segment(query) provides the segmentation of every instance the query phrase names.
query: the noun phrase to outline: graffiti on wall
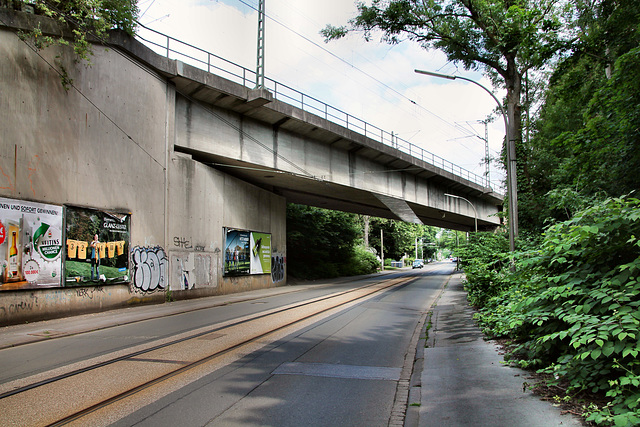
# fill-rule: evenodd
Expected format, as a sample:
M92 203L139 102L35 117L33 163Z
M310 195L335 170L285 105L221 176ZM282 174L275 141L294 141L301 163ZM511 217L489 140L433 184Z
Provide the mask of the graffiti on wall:
M283 254L277 254L275 252L272 256L271 274L273 283L276 283L284 280L285 276L285 266L286 260Z
M35 293L31 293L29 297L21 301L8 304L0 304L0 319L5 318L10 315L14 315L23 312L33 311L34 307L38 307L38 298Z
M135 246L132 251L132 260L133 264L132 269L132 285L135 291L148 292L152 292L165 289L168 269L168 261L164 249L158 246L154 247L141 247Z
M212 267L211 255L207 254L190 252L191 253L171 253L171 290L187 290L205 286L217 286L217 282L212 280L213 275L211 271Z

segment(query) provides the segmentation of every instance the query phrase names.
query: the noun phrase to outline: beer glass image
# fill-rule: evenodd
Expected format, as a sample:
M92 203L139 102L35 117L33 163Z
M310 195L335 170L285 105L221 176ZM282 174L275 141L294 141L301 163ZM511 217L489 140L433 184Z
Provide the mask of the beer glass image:
M18 223L14 222L8 222L7 227L7 235L5 242L7 245L7 267L5 273L5 282L16 282L22 280L21 275L21 251L19 250L20 246L20 228Z

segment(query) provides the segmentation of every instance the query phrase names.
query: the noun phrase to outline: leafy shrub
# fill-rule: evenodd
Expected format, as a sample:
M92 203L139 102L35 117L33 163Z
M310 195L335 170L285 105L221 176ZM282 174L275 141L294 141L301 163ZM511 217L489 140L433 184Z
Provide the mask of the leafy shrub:
M504 267L508 262L508 242L504 235L491 233L473 233L468 244L459 248L456 252L459 257L461 267L464 271L466 276L465 288L468 293L468 298L473 305L479 308L484 306L490 298L501 294L504 289Z
M640 200L630 197L607 200L578 213L570 220L549 226L539 248L516 254L516 272L509 275L504 267L488 273L475 265L475 261L465 260L471 271L468 288L475 293L475 300L484 302L484 308L478 317L485 330L492 334L515 338L519 345L512 353L523 367L535 367L568 385L567 394L586 392L605 396L609 403L603 408L590 410L589 420L600 424L637 425L640 421L640 286L638 280L640 270ZM481 253L476 256L487 261L487 253Z
M362 246L356 246L352 257L350 261L342 266L341 274L345 276L351 276L375 273L378 269L380 264L376 256L372 253Z

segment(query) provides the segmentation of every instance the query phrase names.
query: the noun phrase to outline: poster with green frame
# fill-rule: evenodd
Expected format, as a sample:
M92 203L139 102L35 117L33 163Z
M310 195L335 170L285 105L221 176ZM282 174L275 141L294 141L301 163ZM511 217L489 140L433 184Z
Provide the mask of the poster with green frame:
M0 290L34 289L46 287L60 287L62 274L63 230L63 207L61 206L0 197Z

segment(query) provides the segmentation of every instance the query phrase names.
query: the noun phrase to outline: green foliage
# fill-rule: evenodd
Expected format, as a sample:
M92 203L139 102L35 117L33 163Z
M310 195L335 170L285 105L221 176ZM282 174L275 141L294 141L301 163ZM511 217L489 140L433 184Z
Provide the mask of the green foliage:
M499 268L486 268L493 275L488 282L481 266L489 265L490 258L500 257L500 247L478 241L465 255L475 259L463 261L470 274L468 287L478 293L474 298L485 303L478 317L485 330L493 335L513 338L518 345L510 355L523 367L535 367L568 385L568 394L587 392L605 396L609 403L603 408L591 408L589 419L598 423L635 426L640 418L640 284L640 200L632 197L610 198L577 213L572 219L549 226L539 247L518 253L515 257L516 273L511 273L506 262ZM493 256L477 250L482 247Z
M106 40L108 30L115 29L122 29L130 34L134 34L138 11L137 2L132 0L33 0L36 13L56 20L63 28L71 33L73 41L72 45L75 53L79 58L88 61L92 55L90 39ZM37 49L41 49L53 44L64 45L69 44L64 36L54 36L44 33L39 25L21 35L32 41Z
M505 280L503 267L509 263L508 257L509 243L505 235L481 232L471 234L469 243L459 248L456 252L460 260L460 267L464 269L466 278L465 286L470 302L477 307L483 307L491 297L497 296L504 290Z
M340 269L341 274L347 276L351 276L375 273L379 268L380 264L376 256L371 252L359 244L354 249L351 259Z
M385 260L400 260L405 254L412 255L415 253L415 248L416 238L425 237L424 242L426 243L432 239L435 239L435 234L434 227L429 227L422 225L408 223L400 221L380 218L371 218L370 223L370 231L369 242L371 246L379 250L380 246L380 235L382 229L384 244L384 256Z
M640 164L639 134L640 122L640 100L639 96L640 66L638 47L640 43L640 3L624 0L620 2L577 2L578 19L574 23L580 35L573 53L557 64L548 82L539 114L534 120L533 135L525 155L517 161L526 169L526 181L519 181L520 229L540 232L548 221L563 221L569 219L576 210L607 197L618 197L640 188L640 178L636 172Z
M287 205L287 242L288 274L301 279L312 279L336 277L360 270L367 263L367 259L354 261L356 254L356 242L362 235L362 228L358 220L357 215L300 205L291 204Z

